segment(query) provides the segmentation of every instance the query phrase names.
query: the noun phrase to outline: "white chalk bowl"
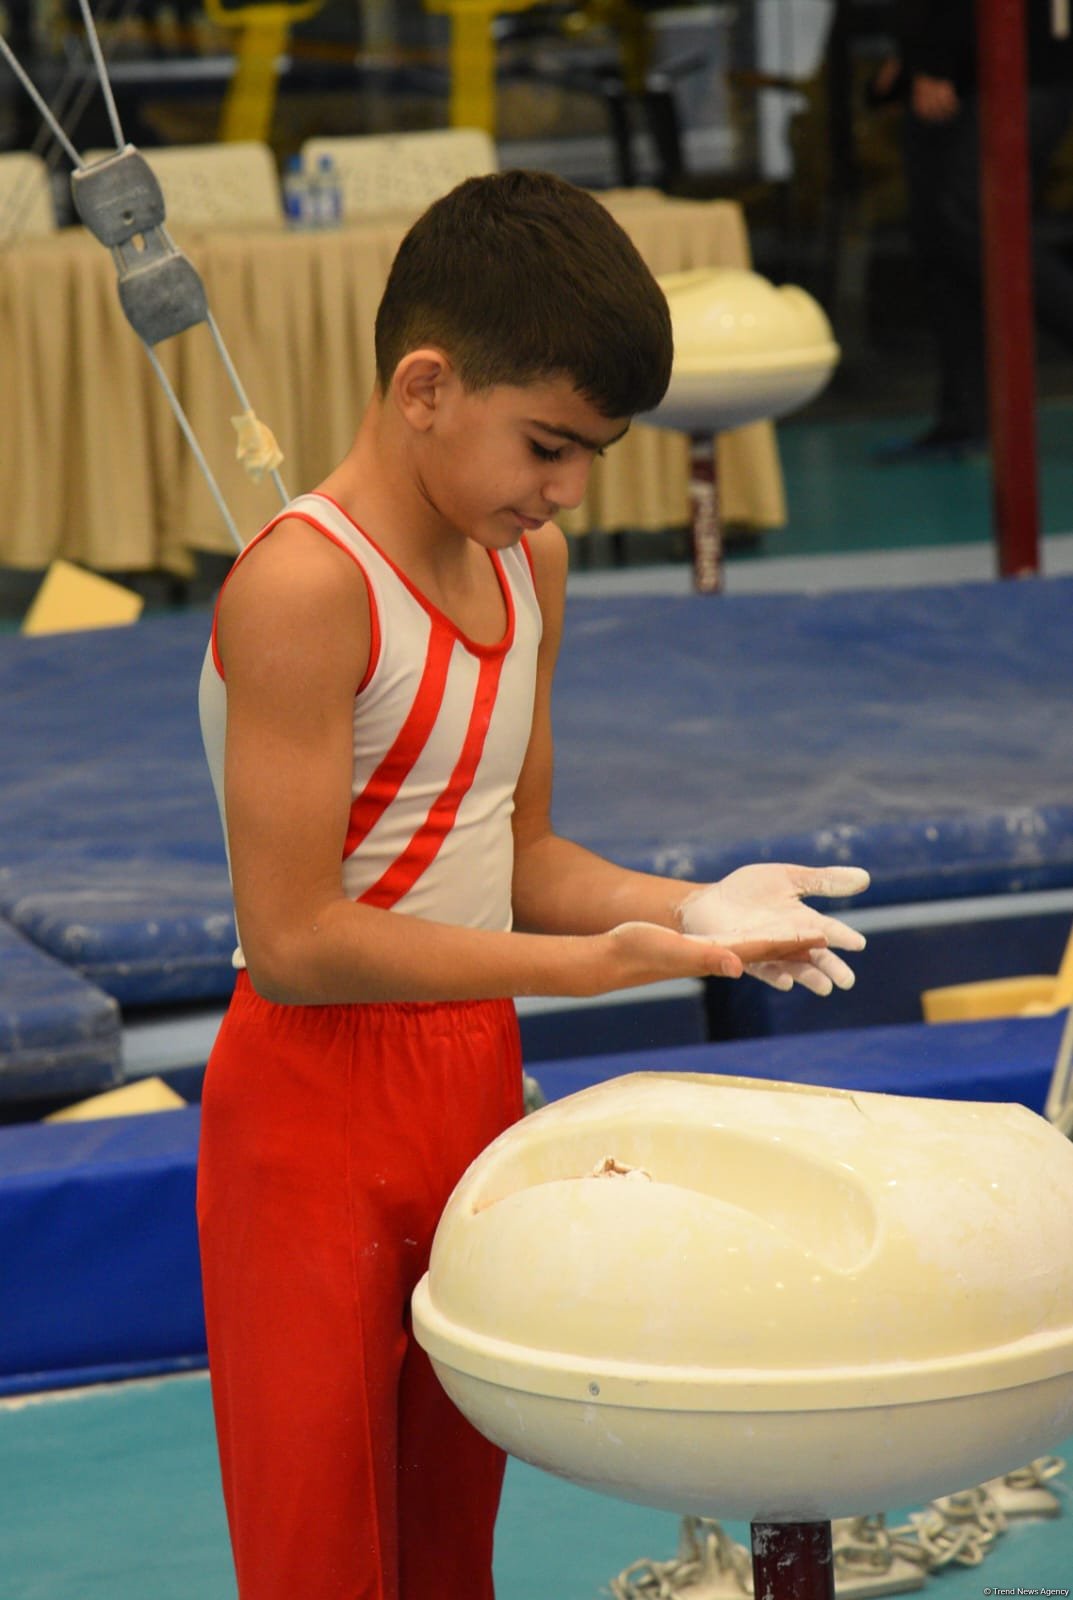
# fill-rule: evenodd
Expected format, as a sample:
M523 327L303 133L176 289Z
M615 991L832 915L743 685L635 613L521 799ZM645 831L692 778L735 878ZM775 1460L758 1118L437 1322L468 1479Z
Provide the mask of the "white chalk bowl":
M971 1486L1036 1458L1073 1429L1073 1146L1045 1121L1021 1106L927 1100L695 1074L643 1073L615 1079L547 1106L500 1136L468 1169L448 1203L412 1307L415 1333L452 1400L482 1433L522 1460L602 1492L669 1511L773 1521L823 1520L899 1506Z
M777 287L757 273L735 269L698 269L659 277L669 305L676 351L669 388L659 407L637 420L697 435L731 429L762 419L775 419L801 407L821 392L834 372L840 353L829 323L818 303L803 289L790 285Z

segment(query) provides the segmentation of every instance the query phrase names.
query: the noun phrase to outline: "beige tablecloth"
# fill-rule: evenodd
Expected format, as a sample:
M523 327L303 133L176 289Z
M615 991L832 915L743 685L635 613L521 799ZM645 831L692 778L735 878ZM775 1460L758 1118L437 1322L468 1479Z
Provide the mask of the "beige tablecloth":
M0 564L36 569L61 556L104 570L160 568L188 572L192 550L230 552L232 541L152 373L147 357L120 310L111 255L79 228L0 250ZM226 232L176 237L203 275L210 303L255 411L273 430L286 456L281 472L291 495L313 487L348 449L375 377L372 338L376 306L395 250L413 215L386 215L331 233ZM687 444L682 436L639 426L594 468L585 505L563 519L568 531L665 528L687 524ZM271 483L253 484L235 461L236 436L229 419L240 410L207 328L201 325L156 347L245 538L279 509ZM740 209L731 203L672 201L651 192L624 191L604 197L655 273L709 265L748 265L748 244ZM785 520L781 475L771 425L760 423L719 439L724 513L729 520L771 527Z

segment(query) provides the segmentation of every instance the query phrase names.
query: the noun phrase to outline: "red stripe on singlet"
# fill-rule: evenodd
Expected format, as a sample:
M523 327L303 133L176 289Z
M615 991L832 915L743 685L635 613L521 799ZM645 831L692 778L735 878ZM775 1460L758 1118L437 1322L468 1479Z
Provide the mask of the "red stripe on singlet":
M430 630L423 672L412 706L395 740L351 806L348 829L343 848L343 859L348 858L367 836L395 798L423 751L439 713L447 682L450 660L455 641L449 633L433 625Z
M392 908L413 886L434 860L454 824L460 805L473 783L482 755L496 700L503 663L503 657L482 659L468 726L459 759L446 786L432 806L425 820L403 852L372 886L359 897L361 903L384 909Z

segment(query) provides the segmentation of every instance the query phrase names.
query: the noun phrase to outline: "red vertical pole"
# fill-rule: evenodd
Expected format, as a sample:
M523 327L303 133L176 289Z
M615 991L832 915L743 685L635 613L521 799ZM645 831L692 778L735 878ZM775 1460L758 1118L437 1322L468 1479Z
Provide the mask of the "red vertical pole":
M1036 429L1035 357L1027 100L1025 0L977 0L983 258L995 533L1000 577L1020 576L1039 572L1039 507Z

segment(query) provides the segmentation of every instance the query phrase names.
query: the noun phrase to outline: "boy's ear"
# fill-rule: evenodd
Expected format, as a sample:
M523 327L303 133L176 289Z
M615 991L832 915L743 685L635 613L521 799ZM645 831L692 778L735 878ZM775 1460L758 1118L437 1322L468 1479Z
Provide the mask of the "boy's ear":
M432 426L438 409L457 383L457 376L446 353L434 347L424 347L407 353L396 367L392 381L392 389L396 404L410 425L422 433Z

